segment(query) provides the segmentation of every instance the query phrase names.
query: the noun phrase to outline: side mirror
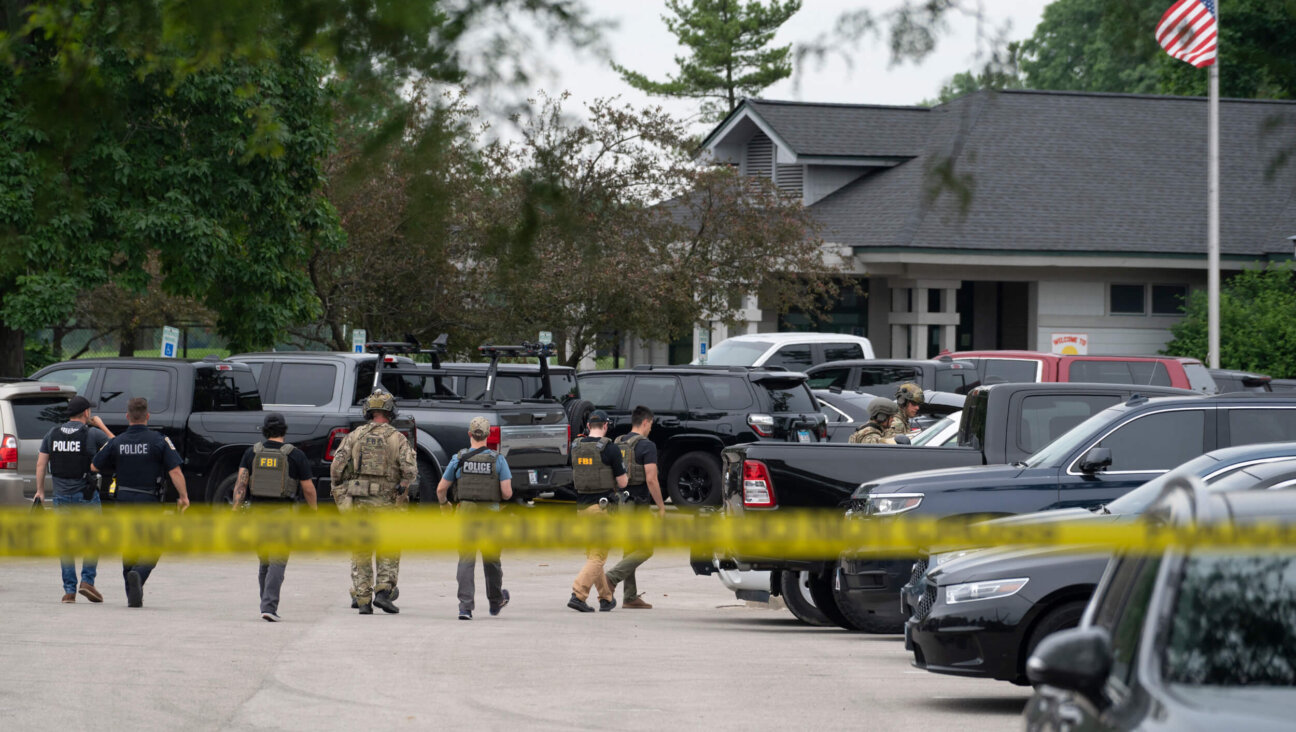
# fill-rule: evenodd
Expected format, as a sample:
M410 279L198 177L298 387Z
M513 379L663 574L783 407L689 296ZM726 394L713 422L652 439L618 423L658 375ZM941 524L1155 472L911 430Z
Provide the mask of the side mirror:
M1034 650L1026 665L1027 677L1032 684L1041 684L1079 693L1099 707L1103 706L1102 691L1113 664L1110 637L1105 629L1093 627L1084 627L1061 631L1045 637Z
M911 445L912 443L909 436L905 435L898 435L893 438L896 445Z
M1107 447L1094 447L1089 450L1080 460L1078 468L1084 473L1091 474L1109 468L1112 463L1112 456L1111 449Z

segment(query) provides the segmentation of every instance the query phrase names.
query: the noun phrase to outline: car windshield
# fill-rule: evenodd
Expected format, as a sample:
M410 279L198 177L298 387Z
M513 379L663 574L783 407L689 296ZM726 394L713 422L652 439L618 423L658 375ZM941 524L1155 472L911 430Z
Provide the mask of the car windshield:
M962 412L960 411L945 417L933 424L911 439L912 445L925 445L931 442L951 426L957 424L961 418Z
M771 347L772 343L761 341L746 341L729 339L718 344L706 354L706 363L710 365L751 366Z
M1249 556L1198 554L1188 557L1184 567L1162 662L1162 677L1171 684L1214 687L1296 687L1296 553L1265 556Z
M1050 443L1025 460L1026 467L1056 466L1077 448L1092 438L1097 431L1111 422L1119 411L1118 409L1107 409L1094 415Z

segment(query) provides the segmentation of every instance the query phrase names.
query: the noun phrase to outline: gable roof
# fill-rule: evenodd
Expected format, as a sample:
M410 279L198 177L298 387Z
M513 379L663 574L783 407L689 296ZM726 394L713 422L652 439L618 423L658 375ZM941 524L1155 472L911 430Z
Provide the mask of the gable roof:
M744 102L745 106L761 117L792 149L798 156L849 157L911 157L921 152L928 132L927 121L931 117L929 108L785 102L773 100L751 99Z
M827 241L856 246L1070 253L1100 252L1205 256L1207 105L1203 98L1105 94L1009 91L976 93L936 108L924 150L917 158L859 179L811 207L825 225ZM1296 163L1269 170L1283 150L1296 150L1296 103L1227 99L1221 102L1221 249L1224 254L1250 256L1292 253L1287 237L1296 234ZM965 211L957 195L948 189L931 198L928 192L939 180L928 173L936 164L953 159L953 177L967 182L972 192Z

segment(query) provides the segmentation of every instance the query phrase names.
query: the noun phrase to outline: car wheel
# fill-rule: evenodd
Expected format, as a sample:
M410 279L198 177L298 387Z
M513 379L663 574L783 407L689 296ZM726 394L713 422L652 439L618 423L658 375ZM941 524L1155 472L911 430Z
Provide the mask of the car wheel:
M416 490L412 491L410 499L412 503L423 503L434 508L440 507L435 492L440 479L440 473L435 464L431 459L420 456L417 463L418 477L418 485Z
M827 577L812 572L807 574L807 587L816 608L829 620L840 628L851 631L859 630L840 610L834 597L831 574Z
M856 628L867 633L878 634L898 634L904 632L904 619L897 620L893 617L879 616L875 613L858 606L853 601L851 595L843 590L834 588L832 592L836 606L843 616ZM834 571L838 570L835 564Z
M720 504L721 494L721 471L718 458L705 452L692 452L684 455L675 460L670 469L667 484L667 489L674 505L680 508L694 508L704 506L716 506Z
M799 620L808 625L818 627L835 627L834 623L830 620L815 606L807 585L809 572L782 571L780 575L780 592L785 604L790 612Z
M1041 641L1047 636L1059 631L1077 627L1083 615L1088 601L1071 601L1058 606L1046 612L1035 624L1028 637L1018 661L1019 683L1027 684L1025 672L1026 661Z
M232 504L233 493L237 478L237 473L232 473L217 483L215 488L209 500L213 505L220 504L228 506Z
M565 407L571 429L571 436L573 439L579 434L584 432L587 420L589 415L594 409L594 405L590 401L582 399L575 399L568 402Z

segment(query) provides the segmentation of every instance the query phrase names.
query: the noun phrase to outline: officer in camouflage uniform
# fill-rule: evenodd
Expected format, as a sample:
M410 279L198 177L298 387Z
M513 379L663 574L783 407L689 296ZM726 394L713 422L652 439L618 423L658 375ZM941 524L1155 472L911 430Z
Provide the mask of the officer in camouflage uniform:
M877 397L870 401L868 408L870 419L863 427L852 434L849 439L849 443L856 444L895 444L894 438L888 436L887 432L899 410L894 402L884 397Z
M925 403L923 390L916 384L908 381L900 386L895 395L895 401L899 410L885 436L891 438L901 435L908 435L911 430L911 421L917 414L921 405Z
M407 438L389 423L395 418L395 401L390 393L377 388L365 401L366 424L347 435L335 453L331 468L334 498L340 511L373 511L408 505L408 487L417 479L417 457ZM372 614L374 604L389 614L400 610L394 604L399 567L399 556L376 556L377 576L375 583L373 550L355 552L351 557L352 596L361 614Z

